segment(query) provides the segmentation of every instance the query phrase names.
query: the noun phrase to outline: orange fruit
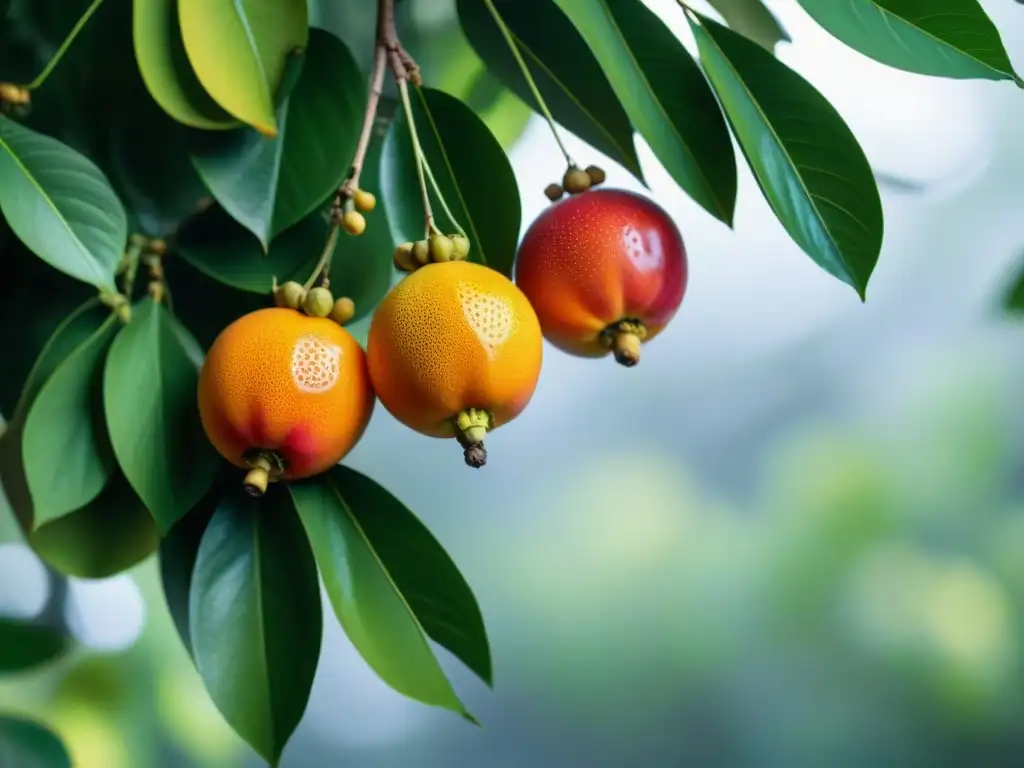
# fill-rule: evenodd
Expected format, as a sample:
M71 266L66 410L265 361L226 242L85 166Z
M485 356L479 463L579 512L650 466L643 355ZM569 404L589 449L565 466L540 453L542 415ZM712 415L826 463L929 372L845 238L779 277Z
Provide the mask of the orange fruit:
M464 447L467 464L481 467L487 458L482 444L484 434L515 419L530 401L539 377L542 359L542 335L537 317L527 298L511 281L495 270L468 261L426 264L402 279L389 293L375 311L368 334L367 357L371 380L382 404L400 422L422 434L439 438L457 438Z
M330 319L311 317L289 308L267 308L248 313L224 329L213 343L200 372L198 388L199 411L205 432L216 449L235 466L255 468L245 483L248 490L257 495L265 490L268 479L297 479L315 475L338 463L360 439L372 414L375 400L362 348L349 332Z
M561 350L583 357L602 357L613 351L618 362L630 367L639 361L641 342L650 341L668 325L681 305L687 286L688 264L683 240L673 220L660 206L643 196L624 190L594 188L551 205L530 225L519 246L514 279L535 308L546 338Z

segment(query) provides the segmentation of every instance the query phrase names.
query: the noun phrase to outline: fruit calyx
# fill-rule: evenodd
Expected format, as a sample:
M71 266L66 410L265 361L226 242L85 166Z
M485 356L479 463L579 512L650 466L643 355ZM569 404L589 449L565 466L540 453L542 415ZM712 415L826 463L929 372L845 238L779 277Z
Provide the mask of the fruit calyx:
M643 322L634 318L628 318L609 325L602 331L601 336L602 343L612 351L617 362L626 367L633 367L639 363L642 343L646 338L647 330Z
M490 413L482 409L470 408L462 411L455 417L456 437L463 449L466 464L475 468L483 467L486 463L487 455L484 445L484 438L486 434L492 427L492 417Z
M284 472L285 465L281 456L274 451L263 449L252 449L243 457L250 469L243 482L243 489L249 496L256 497L264 495L270 482L278 480Z

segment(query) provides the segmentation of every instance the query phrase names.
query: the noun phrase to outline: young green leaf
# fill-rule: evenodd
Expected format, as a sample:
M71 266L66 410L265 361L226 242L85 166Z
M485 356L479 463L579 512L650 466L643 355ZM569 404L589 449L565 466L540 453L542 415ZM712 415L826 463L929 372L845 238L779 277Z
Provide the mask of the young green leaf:
M267 136L274 136L279 130L275 114L274 95L282 79L286 57L297 48L305 48L309 34L307 2L303 0L236 0L230 3L219 0L178 0L179 23L187 56L200 82L213 99L228 112Z
M211 130L224 129L236 126L239 122L216 103L203 87L189 63L181 36L177 0L134 0L133 21L133 38L136 60L148 91L163 110L178 122L196 128Z
M322 627L320 592L316 566L309 544L283 487L273 486L262 499L244 498L240 486L227 491L203 535L192 578L189 608L192 647L197 667L215 704L235 731L274 766L305 710L320 654Z
M310 33L308 50L294 89L277 110L278 131L275 138L268 138L246 127L227 133L197 133L191 147L193 163L213 196L230 215L257 236L266 249L275 236L313 212L342 182L348 172L357 141L366 99L366 85L353 56L343 42L324 30L314 29Z
M68 635L56 628L36 621L0 617L0 674L5 674L33 669L56 659L64 654L71 646Z
M449 207L471 242L469 259L485 265L510 276L521 223L521 201L514 172L502 148L485 124L469 108L456 98L432 88L411 88L410 95L414 121L424 154ZM393 122L385 138L381 166L381 186L395 241L415 241L425 237L425 218L407 117L402 112ZM435 222L444 233L457 231L432 193Z
M632 123L673 178L694 200L712 215L731 227L734 212L737 187L736 162L727 126L713 95L698 65L663 22L639 0L555 0L577 28L595 54Z
M29 537L30 546L41 559L61 574L86 579L106 578L132 568L155 552L159 544L159 534L152 517L122 473L118 470L95 499L78 510L37 528Z
M472 592L446 552L426 528L401 502L372 480L341 465L312 481L290 485L291 494L314 550L334 612L357 650L383 680L405 695L428 704L444 707L468 716L427 642L426 635L447 649L490 685L492 672L489 647L483 620Z
M757 43L772 53L777 43L781 41L790 42L791 38L762 0L708 0L709 4L719 13L730 28Z
M119 331L107 354L103 385L104 409L110 438L118 463L134 489L153 515L159 529L164 533L203 496L210 487L219 464L218 457L203 433L196 401L198 370L202 360L202 352L189 332L163 305L146 298L136 306L131 323Z
M39 723L13 716L0 716L0 766L8 766L20 768L71 768L72 764L68 752L56 735Z
M101 170L90 160L59 141L31 130L0 115L0 209L18 238L39 257L71 277L101 288L113 288L115 271L122 257L127 235L126 213Z
M879 194L869 164L855 137L832 105L809 83L762 48L738 34L705 17L687 14L694 32L704 67L749 164L773 211L795 242L825 270L855 288L862 299L879 254L883 235L883 215Z
M1024 86L1014 70L997 29L977 0L797 0L806 12L828 32L853 49L886 65L911 72L949 78L1011 79Z
M112 315L93 334L66 357L42 386L26 416L22 445L24 469L34 509L35 526L57 519L91 502L106 485L116 467L116 463L104 423L101 403L103 366L108 349L119 327L116 319Z
M622 165L643 182L643 177L634 143L633 127L593 53L567 17L552 0L535 0L530 4L493 0L512 36L555 120L598 150ZM474 50L492 74L534 109L540 109L512 52L484 2L480 0L458 0L457 8L462 28Z

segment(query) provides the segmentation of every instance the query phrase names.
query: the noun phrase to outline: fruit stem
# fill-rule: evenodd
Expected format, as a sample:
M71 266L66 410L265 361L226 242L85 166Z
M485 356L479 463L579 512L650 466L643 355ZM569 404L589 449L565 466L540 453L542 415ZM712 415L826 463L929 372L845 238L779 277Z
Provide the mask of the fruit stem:
M618 363L626 367L633 367L640 362L642 344L647 335L647 328L641 321L633 319L626 319L609 325L602 333L602 339L605 345L612 349L615 358Z
M468 239L468 235L451 211L441 191L428 162L424 154L422 161L424 170L448 220L456 229L459 233Z
M536 100L542 114L545 118L554 137L569 167L576 167L574 162L561 139L554 120L545 101L542 96L519 49L519 46L512 32L505 23L492 0L484 0L485 3L516 61L532 94Z
M24 88L30 91L38 89L46 80L58 64L84 27L102 4L103 0L94 0L84 12L56 52L50 59L40 74Z
M433 214L425 178L425 170L426 160L418 136L408 91L408 85L405 79L401 78L396 75L396 82L401 98L408 125L414 151L414 155L425 218L425 232L428 237L433 232L437 231L433 218Z
M331 216L332 223L326 243L316 266L307 281L302 285L307 292L319 278L329 275L331 262L339 234L340 228L341 212L332 207Z
M370 88L358 143L353 158L348 177L339 190L339 198L346 199L351 198L359 186L360 177L370 142L382 92L387 60L387 50L383 36L378 32L373 61ZM381 15L378 14L378 26L381 22Z
M466 464L474 468L480 468L486 464L487 454L484 444L484 438L487 432L492 428L493 420L491 414L483 409L470 408L462 411L455 417L456 437L463 449Z
M272 472L274 468L272 461L266 454L261 453L250 461L250 469L243 482L243 489L249 495L255 497L261 496L266 493Z

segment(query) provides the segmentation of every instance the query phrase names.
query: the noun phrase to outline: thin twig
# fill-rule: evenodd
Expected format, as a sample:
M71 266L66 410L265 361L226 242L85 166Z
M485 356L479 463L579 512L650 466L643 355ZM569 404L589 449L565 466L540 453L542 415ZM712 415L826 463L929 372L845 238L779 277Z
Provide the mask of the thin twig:
M372 136L374 126L382 93L388 53L382 39L379 35L375 47L370 87L364 118L356 150L353 158L349 175L339 192L342 197L351 197L359 187L359 181Z
M467 233L455 217L448 205L442 193L430 166L424 154L421 159L423 168L430 183L438 199L447 218L460 234L467 238Z
M425 218L425 230L428 237L435 228L434 219L424 172L425 160L418 136L412 111L408 90L408 84L405 79L401 79L396 76L396 80L402 101L407 120L414 153L414 161L416 165Z
M37 89L43 84L60 61L78 35L101 5L104 0L93 0L92 4L84 12L56 52L51 58L43 70L26 88L30 91Z

